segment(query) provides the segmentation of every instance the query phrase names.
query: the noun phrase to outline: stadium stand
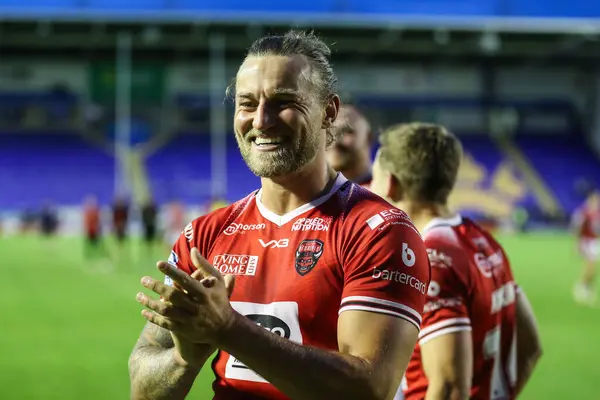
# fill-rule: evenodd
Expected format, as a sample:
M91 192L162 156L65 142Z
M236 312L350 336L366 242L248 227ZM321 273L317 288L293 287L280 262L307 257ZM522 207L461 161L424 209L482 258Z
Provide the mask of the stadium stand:
M570 213L581 204L582 199L574 187L573 182L583 178L590 180L595 187L600 187L600 162L590 148L585 144L579 135L564 135L556 137L542 137L521 135L516 138L516 142L558 199L564 210Z
M39 207L43 200L50 199L58 205L79 205L86 195L95 194L102 204L108 204L112 198L114 183L114 158L103 150L90 145L82 136L72 132L61 133L40 131L23 134L0 133L0 188L0 208L9 209L22 209L28 207Z

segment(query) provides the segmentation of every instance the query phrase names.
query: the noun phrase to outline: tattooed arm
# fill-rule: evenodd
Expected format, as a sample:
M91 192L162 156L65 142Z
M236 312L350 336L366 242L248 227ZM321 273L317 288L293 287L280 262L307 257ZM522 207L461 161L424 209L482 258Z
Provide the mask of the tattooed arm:
M213 353L214 349L203 345L187 345L174 338L169 331L151 323L147 323L129 358L129 371L131 386L131 400L184 399L191 388L202 366Z

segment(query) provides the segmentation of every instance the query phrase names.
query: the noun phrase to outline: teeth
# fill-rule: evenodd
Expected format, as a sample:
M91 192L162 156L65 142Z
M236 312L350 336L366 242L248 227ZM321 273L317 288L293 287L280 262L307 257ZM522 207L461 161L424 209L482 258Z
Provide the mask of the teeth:
M257 138L256 137L255 142L257 145L263 145L278 144L282 141L280 139L270 138Z

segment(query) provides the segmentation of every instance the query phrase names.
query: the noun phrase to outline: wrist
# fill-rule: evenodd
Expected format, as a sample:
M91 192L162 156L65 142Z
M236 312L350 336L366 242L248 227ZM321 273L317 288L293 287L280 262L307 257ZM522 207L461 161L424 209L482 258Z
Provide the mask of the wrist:
M215 337L214 344L216 347L222 350L228 351L232 342L234 342L240 338L239 332L242 328L245 317L240 314L234 310L232 310L231 314L225 323L219 331Z
M213 354L216 349L210 345L202 344L183 343L176 339L176 344L173 350L172 356L176 364L182 367L194 369L201 369L210 356Z

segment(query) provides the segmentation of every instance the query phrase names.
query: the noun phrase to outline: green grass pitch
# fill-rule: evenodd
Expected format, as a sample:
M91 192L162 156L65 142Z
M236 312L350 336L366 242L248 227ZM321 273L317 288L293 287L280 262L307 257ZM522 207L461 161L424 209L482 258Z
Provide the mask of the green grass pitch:
M142 249L137 248L112 271L101 271L83 260L81 240L75 239L58 239L50 242L36 237L0 238L0 275L4 284L0 298L0 398L9 400L48 399L128 399L127 358L144 322L140 314L141 307L135 302L135 294L140 290L139 279L145 274L159 276L153 261L159 255L136 256ZM578 275L580 261L576 254L574 242L565 235L549 234L533 234L501 238L512 259L517 280L526 291L537 313L545 353L522 399L600 399L600 309L583 308L575 305L571 297L572 284ZM202 372L188 399L211 399L212 373L208 365ZM163 257L169 256L165 249Z

